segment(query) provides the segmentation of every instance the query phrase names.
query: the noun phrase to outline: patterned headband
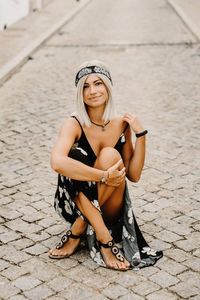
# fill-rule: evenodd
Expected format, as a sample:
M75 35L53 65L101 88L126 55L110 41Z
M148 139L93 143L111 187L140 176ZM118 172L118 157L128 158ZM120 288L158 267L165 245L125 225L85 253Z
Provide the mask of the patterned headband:
M112 81L111 76L109 72L103 68L98 66L88 66L90 67L85 67L80 70L77 74L75 80L75 85L77 86L78 83L81 78L92 73L97 73L105 75L111 82L112 84Z

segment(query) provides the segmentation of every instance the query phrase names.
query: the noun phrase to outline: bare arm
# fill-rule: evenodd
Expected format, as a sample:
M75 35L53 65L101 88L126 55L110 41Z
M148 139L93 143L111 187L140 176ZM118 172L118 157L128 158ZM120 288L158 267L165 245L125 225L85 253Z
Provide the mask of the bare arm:
M68 157L69 152L76 139L80 133L80 128L76 121L72 117L71 119L66 120L62 127L58 138L52 151L50 160L51 166L55 171L67 177L78 180L85 181L96 181L96 182L100 181L102 177L103 171L86 165L72 158Z
M97 182L101 181L103 175L106 176L106 181L109 177L107 184L113 186L118 186L121 182L121 178L125 177L123 169L119 171L119 165L121 164L121 160L115 164L110 168L108 170L105 175L105 171L88 166L77 160L68 157L69 152L76 139L80 136L80 128L76 121L73 118L66 120L62 127L57 141L56 142L51 154L51 166L56 172L73 179L83 181L95 181Z
M140 137L136 139L135 148L134 150L132 143L131 129L136 133L142 132L144 130L138 118L133 116L129 114L126 114L123 119L124 120L129 123L129 127L126 132L126 143L124 146L123 154L124 162L126 169L126 175L129 180L133 182L138 182L140 178L142 170L144 165L145 157L145 136Z

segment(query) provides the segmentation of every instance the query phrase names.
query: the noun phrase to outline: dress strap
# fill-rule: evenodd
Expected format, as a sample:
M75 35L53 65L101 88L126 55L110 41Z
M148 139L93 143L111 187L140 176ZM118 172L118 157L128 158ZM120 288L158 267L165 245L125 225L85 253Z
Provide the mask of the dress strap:
M129 125L128 122L123 132L124 134L126 130L127 129Z
M70 116L75 119L76 119L76 120L79 124L81 128L81 129L83 133L83 129L82 126L80 122L77 118L76 116Z

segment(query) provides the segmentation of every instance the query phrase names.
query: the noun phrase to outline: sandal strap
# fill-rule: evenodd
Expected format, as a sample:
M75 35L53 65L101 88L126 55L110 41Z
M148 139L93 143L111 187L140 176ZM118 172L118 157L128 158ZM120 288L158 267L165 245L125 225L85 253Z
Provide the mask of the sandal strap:
M112 253L114 254L117 259L121 262L124 262L124 258L122 254L120 252L119 248L114 244L114 240L112 238L112 240L105 244L100 242L99 240L98 242L98 246L101 250L101 247L107 248L111 248Z
M112 238L112 240L108 242L105 244L99 241L98 240L98 245L100 249L102 247L107 248L112 248L110 247L114 246L114 241Z
M85 235L84 234L78 235L73 235L71 230L68 230L61 238L60 242L57 244L56 249L59 249L63 247L65 243L70 239L68 238L77 239L81 238Z

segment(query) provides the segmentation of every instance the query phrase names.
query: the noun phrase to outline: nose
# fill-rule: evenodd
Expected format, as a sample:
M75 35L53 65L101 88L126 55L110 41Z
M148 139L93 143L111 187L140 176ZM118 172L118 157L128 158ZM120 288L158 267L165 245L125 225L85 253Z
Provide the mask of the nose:
M95 85L91 85L90 88L90 94L95 94L96 93L96 89Z

